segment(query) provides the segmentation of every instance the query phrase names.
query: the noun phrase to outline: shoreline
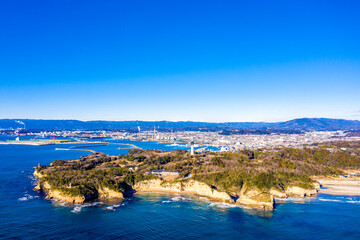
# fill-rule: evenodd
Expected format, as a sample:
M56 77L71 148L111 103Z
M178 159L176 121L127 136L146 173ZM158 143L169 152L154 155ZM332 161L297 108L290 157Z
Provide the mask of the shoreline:
M236 205L236 203L231 203L227 201L217 198L211 198L211 197L199 194L193 191L184 191L168 190L150 189L147 189L143 190L136 190L133 194L133 195L147 193L167 194L174 194L187 195L193 197L202 197L207 198L210 202L223 203L227 203Z
M68 148L70 149L64 148L55 148L55 150L59 150L74 151L88 151L86 152L96 153L96 151L95 150L85 149L74 149Z
M55 145L78 144L87 144L92 143L90 144L99 143L104 143L99 141L95 142L67 142L49 141L16 141L12 140L10 141L0 141L0 145L23 145L38 146L51 145Z
M331 195L342 196L360 196L360 180L344 180L324 179L317 179L317 181L321 184L323 188L319 189L319 193Z

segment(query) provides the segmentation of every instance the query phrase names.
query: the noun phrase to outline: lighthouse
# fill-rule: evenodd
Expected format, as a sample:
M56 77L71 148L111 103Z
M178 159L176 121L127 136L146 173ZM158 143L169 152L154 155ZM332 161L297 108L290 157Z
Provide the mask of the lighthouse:
M194 143L192 140L191 145L191 156L195 155L194 154Z

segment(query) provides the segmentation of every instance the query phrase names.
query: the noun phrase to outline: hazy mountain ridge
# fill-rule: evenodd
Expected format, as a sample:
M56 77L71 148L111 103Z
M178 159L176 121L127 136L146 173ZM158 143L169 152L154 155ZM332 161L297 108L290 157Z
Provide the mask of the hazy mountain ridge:
M335 119L325 118L302 118L288 121L271 123L267 122L225 122L221 123L203 122L181 121L177 122L165 121L91 121L69 120L48 120L26 119L0 119L0 129L10 129L23 128L23 125L17 121L23 122L28 130L48 130L52 129L67 130L73 130L77 129L82 130L122 130L137 131L137 125L143 130L153 130L155 125L157 130L167 131L174 130L183 130L187 131L192 130L218 131L223 130L260 130L297 131L342 130L360 130L360 121L356 120Z

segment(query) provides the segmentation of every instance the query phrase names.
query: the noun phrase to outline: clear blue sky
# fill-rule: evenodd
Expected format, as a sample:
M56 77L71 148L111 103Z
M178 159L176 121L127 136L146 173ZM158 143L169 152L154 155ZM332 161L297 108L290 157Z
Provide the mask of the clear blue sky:
M278 121L301 117L323 117L360 119L360 1L303 1L168 1L96 1L36 0L30 1L2 0L0 6L0 118L25 118L102 120L184 120L207 121Z

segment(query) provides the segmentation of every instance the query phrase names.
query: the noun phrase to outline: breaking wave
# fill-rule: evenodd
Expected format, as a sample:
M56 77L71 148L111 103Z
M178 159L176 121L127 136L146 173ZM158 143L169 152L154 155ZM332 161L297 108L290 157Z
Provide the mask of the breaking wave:
M345 202L345 201L337 199L330 199L320 198L317 200L321 201L330 202Z
M125 201L124 203L112 205L105 208L104 210L109 211L115 211L119 208L123 206L126 206L127 205Z
M175 197L171 198L171 201L176 202L191 202L192 200L192 198L190 197Z
M18 198L19 201L26 201L32 199L36 199L40 197L38 196L34 196L27 194L25 194L24 197Z
M348 198L334 199L322 198L318 198L319 201L332 202L350 203L353 204L360 204L360 200L356 200L352 198Z
M222 208L233 208L242 207L243 209L243 206L239 206L234 204L225 203L217 202L212 202L214 203L210 203L209 206L213 207Z
M73 213L77 213L81 212L83 208L94 207L98 206L104 203L101 202L93 202L93 203L77 204L76 203L73 209L73 210L70 211ZM66 206L66 204L64 203L62 203L59 205Z
M191 202L192 200L192 198L190 197L173 197L168 200L162 201L162 203L166 203L179 202Z

